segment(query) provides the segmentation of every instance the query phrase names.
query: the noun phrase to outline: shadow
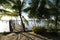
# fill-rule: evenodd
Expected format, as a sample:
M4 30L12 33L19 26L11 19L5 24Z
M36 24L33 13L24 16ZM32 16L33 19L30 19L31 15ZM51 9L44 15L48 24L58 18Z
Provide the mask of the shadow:
M32 40L34 40L32 38L24 34L21 34L28 38Z
M0 34L5 35L7 35L13 33L17 34L17 35L24 32L24 31L19 31L17 32L5 32L1 33L0 31ZM26 32L32 32L30 31L25 31Z
M44 36L37 34L33 34L29 33L27 34L32 35L36 37L44 40L49 40L44 37Z
M7 35L11 33L12 32L2 32L4 33L0 33L0 34L5 35Z
M8 34L14 33L18 35L19 34L21 34L32 40L34 40L30 37L29 36L29 35L36 36L34 37L39 38L45 40L51 39L54 40L60 40L60 32L59 34L54 32L46 32L38 34L34 33L36 34L28 33L31 31L27 31L25 32L22 31L18 32L8 32L0 33L1 34L6 35L10 35ZM22 33L24 33L28 34L26 35Z
M38 38L44 39L44 40L48 40L43 37L49 38L48 39L52 39L52 40L60 40L60 35L58 35L57 33L54 33L54 32L45 32L45 33L36 34L36 35L30 33L27 34L32 35L38 37ZM40 35L40 36L37 36L37 35ZM41 37L42 36L42 37Z
M21 32L6 32L0 33L0 34L4 35L8 35L12 33L19 34L23 32L24 31L19 31Z
M27 31L25 32L14 32L14 33L18 34L16 35L21 34L28 38L32 40L35 40L33 39L27 35L26 35L22 33L27 33L28 34L36 37L44 40L48 40L45 38L43 38L39 36L32 34L28 33L32 31Z
M28 31L24 31L27 32L32 32L32 30L26 30Z

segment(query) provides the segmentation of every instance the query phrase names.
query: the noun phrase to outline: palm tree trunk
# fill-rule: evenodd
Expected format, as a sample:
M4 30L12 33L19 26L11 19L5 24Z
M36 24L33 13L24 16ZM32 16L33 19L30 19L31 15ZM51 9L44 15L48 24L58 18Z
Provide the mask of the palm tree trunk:
M10 32L13 32L13 29L11 23L13 21L9 20L9 24Z
M57 11L55 17L56 17L55 20L55 30L57 33L57 26L58 16Z
M50 31L49 26L49 18L47 21L47 29L49 30L46 30L50 32L49 29Z
M55 24L56 28L55 26L56 30L57 33L57 27L58 15L58 6L59 0L57 0L56 2L56 6L55 13L56 11L55 15L56 19L55 17Z
M34 18L34 25L36 28L36 20Z
M21 14L19 11L19 17L20 15L21 22L23 29L24 33L25 31L25 26L22 19Z

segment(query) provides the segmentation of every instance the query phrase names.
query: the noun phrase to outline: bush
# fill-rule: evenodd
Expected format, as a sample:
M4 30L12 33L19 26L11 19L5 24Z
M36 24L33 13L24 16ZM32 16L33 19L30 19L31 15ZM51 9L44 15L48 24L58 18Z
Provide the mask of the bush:
M42 33L46 32L46 29L43 27L37 27L33 26L32 31L35 33Z

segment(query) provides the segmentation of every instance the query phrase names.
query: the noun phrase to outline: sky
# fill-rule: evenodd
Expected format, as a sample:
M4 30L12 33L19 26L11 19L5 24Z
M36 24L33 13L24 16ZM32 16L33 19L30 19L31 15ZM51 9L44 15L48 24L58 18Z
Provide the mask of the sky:
M49 0L52 2L53 4L53 0Z

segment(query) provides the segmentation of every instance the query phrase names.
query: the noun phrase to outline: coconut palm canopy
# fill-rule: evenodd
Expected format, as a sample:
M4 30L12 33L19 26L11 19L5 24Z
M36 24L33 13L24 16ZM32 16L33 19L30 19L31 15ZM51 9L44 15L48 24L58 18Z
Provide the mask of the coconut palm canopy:
M55 22L54 20L55 24L55 28L57 29L58 19L59 21L58 16L60 16L60 10L59 12L60 8L60 0L31 0L30 6L25 9L26 12L29 12L29 17L31 18L35 18L42 19L40 18L50 19L50 16L54 16L55 18Z

